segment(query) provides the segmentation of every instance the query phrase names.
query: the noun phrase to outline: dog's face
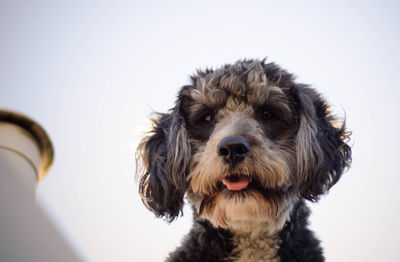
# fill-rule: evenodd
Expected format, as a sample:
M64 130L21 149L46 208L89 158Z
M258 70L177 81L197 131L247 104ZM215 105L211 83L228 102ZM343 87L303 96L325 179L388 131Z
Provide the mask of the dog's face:
M267 220L275 217L279 209L278 205L285 200L286 192L290 191L295 182L292 167L296 165L295 151L296 115L286 92L273 84L269 85L261 66L253 69L253 76L248 77L244 83L238 79L236 75L220 80L202 81L197 79L196 88L189 88L182 93L184 97L182 107L185 116L188 135L191 140L192 154L188 177L189 184L188 197L194 203L200 216L207 218L216 226L227 227L236 222L251 220Z
M290 206L293 200L299 197L311 200L315 200L337 182L345 167L349 165L351 152L349 147L344 141L348 136L343 125L339 126L336 120L329 114L327 105L314 90L294 82L292 76L272 63L266 64L262 61L240 61L233 65L228 65L214 71L210 70L200 72L192 78L192 85L185 86L181 89L175 107L167 114L162 114L155 120L152 134L144 138L138 149L138 162L143 164L139 173L140 183L140 192L145 205L158 216L164 216L170 221L176 217L182 209L184 195L193 204L199 216L210 221L216 227L231 228L238 224L269 221L275 219Z

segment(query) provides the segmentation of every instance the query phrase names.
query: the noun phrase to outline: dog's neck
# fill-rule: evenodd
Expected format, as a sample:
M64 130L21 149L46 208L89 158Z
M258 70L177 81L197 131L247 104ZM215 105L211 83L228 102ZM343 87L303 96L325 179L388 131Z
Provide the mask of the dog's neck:
M238 221L232 224L231 230L233 234L233 242L236 247L233 252L232 260L236 262L247 262L270 261L272 262L279 261L277 254L281 241L279 234L283 228L286 222L290 219L290 215L293 205L291 205L280 213L274 220L260 222L262 221Z

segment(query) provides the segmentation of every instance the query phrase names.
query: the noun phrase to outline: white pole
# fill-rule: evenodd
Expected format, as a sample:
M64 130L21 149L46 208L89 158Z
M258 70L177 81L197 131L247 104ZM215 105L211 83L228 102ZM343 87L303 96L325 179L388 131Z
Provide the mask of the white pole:
M52 144L47 134L41 126L26 116L10 111L0 110L0 261L14 262L44 262L49 261L69 262L82 261L46 215L34 202L34 194L37 183L45 177L52 163L54 154Z

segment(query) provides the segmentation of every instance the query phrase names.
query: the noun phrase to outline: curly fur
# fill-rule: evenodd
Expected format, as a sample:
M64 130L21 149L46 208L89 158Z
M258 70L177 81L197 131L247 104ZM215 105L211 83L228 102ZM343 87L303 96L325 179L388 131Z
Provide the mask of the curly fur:
M296 83L293 76L273 63L255 60L244 60L213 70L198 71L191 79L192 83L180 89L175 106L166 114L158 114L153 123L153 130L142 140L137 152L139 191L145 206L157 216L172 222L182 211L185 196L194 208L194 226L179 248L168 256L168 261L324 261L319 242L307 227L309 212L304 200L316 201L337 182L351 161L351 150L346 142L349 136L344 124L332 115L326 102L315 90L306 85ZM218 149L221 141L238 136L246 145L245 157L226 159ZM248 186L240 190L227 189L225 182L238 177L249 181Z

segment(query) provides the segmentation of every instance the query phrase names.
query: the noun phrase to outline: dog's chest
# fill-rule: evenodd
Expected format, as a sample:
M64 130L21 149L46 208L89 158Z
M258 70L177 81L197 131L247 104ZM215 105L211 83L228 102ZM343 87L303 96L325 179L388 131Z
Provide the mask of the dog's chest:
M233 251L238 255L232 261L239 262L280 262L277 254L281 241L278 235L274 234L275 235L260 235L255 237L247 235L237 235L232 239L236 247Z

